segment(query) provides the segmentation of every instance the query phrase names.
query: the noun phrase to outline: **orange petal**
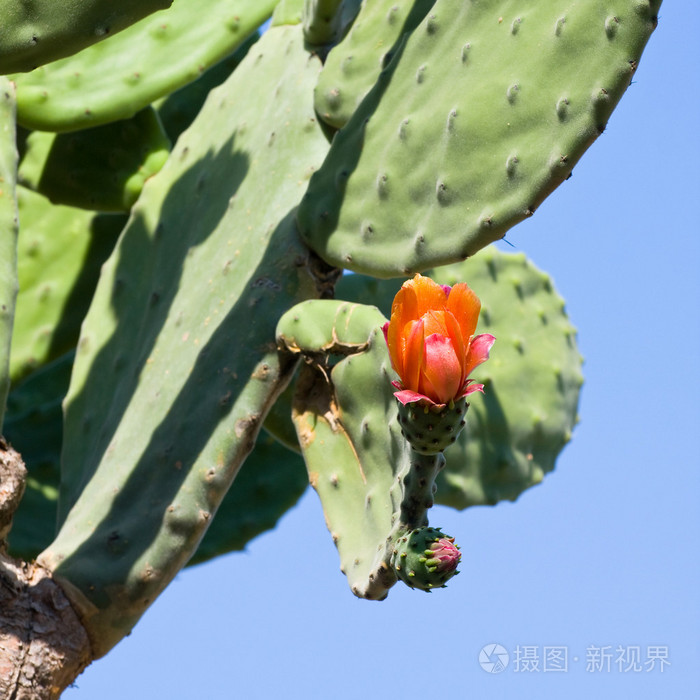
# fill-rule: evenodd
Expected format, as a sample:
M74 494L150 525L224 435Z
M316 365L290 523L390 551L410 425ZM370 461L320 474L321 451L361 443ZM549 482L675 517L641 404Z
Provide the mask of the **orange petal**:
M418 391L424 352L424 325L421 319L410 324L410 331L407 327L405 342L403 374L400 375L404 388L416 391Z
M452 287L452 289L447 300L447 309L452 312L459 323L462 330L462 336L466 342L475 333L481 306L480 300L472 290L464 283L458 283Z

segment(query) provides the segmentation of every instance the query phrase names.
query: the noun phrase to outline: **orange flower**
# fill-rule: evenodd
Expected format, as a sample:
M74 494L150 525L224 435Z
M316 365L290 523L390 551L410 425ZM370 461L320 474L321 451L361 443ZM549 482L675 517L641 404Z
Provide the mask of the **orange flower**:
M405 282L394 299L390 320L383 329L388 347L392 366L399 376L401 382L391 382L398 390L395 395L402 404L420 401L441 405L456 401L475 391L483 391L483 385L474 383L468 376L476 367L487 359L495 338L489 334L474 335L481 306L479 299L466 283L458 283L452 287L439 285L431 279L417 274L413 279Z

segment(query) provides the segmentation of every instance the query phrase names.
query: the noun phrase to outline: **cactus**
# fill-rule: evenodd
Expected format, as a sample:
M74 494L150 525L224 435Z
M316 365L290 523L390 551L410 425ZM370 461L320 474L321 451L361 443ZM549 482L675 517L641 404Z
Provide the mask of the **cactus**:
M58 17L54 3L37 0L33 17L0 0L0 70L15 75L0 79L0 420L10 388L4 431L29 462L26 494L13 521L0 488L0 564L21 582L11 589L31 597L52 586L50 596L20 604L23 611L53 606L59 639L77 641L68 651L30 649L17 660L0 644L1 666L15 669L0 681L0 696L26 686L38 697L55 697L85 665L118 644L181 567L242 547L295 503L309 481L317 492L351 590L361 598L381 600L398 581L427 592L444 586L456 572L462 555L453 538L428 521L434 501L458 508L516 498L550 471L574 428L582 376L574 330L550 279L524 257L484 248L525 217L564 179L601 131L628 84L656 22L659 0L569 2L425 0L402 4L377 0L209 0L205 3L168 2L125 3L117 12L98 0L76 3ZM439 315L404 321L402 333L383 332L400 280L421 271L443 287L466 281L483 304L476 333ZM468 364L469 347L488 352L477 336L498 338L487 365ZM418 354L405 366L397 358L397 337ZM19 624L41 641L45 633L30 618ZM33 562L7 564L5 546L11 552ZM10 463L5 440L0 439L0 467Z

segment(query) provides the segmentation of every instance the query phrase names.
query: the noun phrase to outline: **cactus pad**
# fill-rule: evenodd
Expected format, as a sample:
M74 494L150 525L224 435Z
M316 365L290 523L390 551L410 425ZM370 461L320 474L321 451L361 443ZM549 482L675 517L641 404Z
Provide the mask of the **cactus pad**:
M31 70L37 66L62 58L120 31L156 11L169 7L173 0L123 0L118 3L90 0L57 3L53 0L33 0L29 2L18 2L14 0L0 0L0 74Z
M163 169L147 182L118 244L105 267L83 326L66 403L58 536L39 559L52 568L80 610L97 656L103 654L123 637L194 552L255 439L266 412L295 369L295 362L278 354L274 339L276 321L293 303L316 295L316 286L308 270L308 253L297 236L293 213L309 177L328 151L314 115L311 92L321 64L303 49L300 26L269 29L227 81L211 92L197 119L181 137ZM260 207L261 186L269 194Z
M127 119L157 99L198 78L204 70L231 54L270 14L275 4L274 0L201 0L195 3L188 0L174 0L170 9L145 18L117 35L66 58L25 74L13 76L17 83L18 97L18 122L29 128L46 131L67 131L96 126L120 119Z
M631 81L643 49L655 25L659 0L624 2L613 11L606 0L572 4L569 0L501 0L497 2L465 2L461 0L438 0L418 27L412 32L343 129L336 136L324 165L311 182L297 215L303 237L328 263L381 277L403 276L433 266L462 260L503 235L512 226L532 214L541 201L570 175L572 168L605 127L610 114Z
M294 403L293 417L311 483L321 499L328 527L338 550L343 571L354 594L367 599L383 599L397 578L385 562L385 548L398 513L401 497L396 488L398 475L408 465L409 449L398 428L395 403L387 375L391 368L381 327L385 320L374 307L330 301L305 302L292 308L279 322L277 332L281 343L293 352L302 353L313 363L302 367ZM342 357L331 367L332 360Z

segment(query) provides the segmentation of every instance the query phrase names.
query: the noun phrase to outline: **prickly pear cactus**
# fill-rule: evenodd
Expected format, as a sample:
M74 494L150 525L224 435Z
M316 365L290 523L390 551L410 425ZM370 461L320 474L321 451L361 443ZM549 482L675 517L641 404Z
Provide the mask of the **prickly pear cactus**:
M312 180L297 215L305 241L331 264L380 277L394 277L465 259L532 214L543 199L568 177L582 154L603 131L613 109L632 79L644 45L655 27L658 2L630 2L612 12L605 1L571 4L569 0L480 2L439 0L402 44L344 128L336 136L323 166Z
M28 5L0 1L0 72L16 73L0 80L0 421L9 392L4 433L30 461L26 496L0 549L31 559L65 591L90 640L89 658L98 658L124 637L181 567L242 547L295 503L309 481L317 491L350 588L358 597L379 600L399 581L424 592L443 587L456 572L462 555L454 539L428 520L434 502L463 507L516 498L550 471L574 427L582 376L574 330L550 279L524 257L482 249L526 216L563 180L602 130L633 75L659 10L660 0L551 0L419 0L404 4L382 0L219 0L162 2L112 4L91 0L61 8L44 0ZM436 306L415 316L391 308L401 278L428 269ZM462 321L445 316L457 282L466 282L482 304L474 303ZM47 686L61 689L79 673L86 660Z

